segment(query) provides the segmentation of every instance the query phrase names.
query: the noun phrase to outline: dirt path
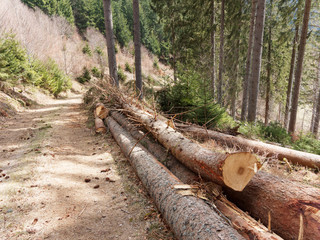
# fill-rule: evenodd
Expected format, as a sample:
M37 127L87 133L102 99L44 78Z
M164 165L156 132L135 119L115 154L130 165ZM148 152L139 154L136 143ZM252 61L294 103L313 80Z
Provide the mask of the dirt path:
M85 111L81 107L81 95L74 95L70 98L62 100L50 100L43 106L22 112L15 117L0 125L0 168L5 176L0 177L0 239L117 239L153 239L148 236L155 224L144 220L150 215L157 215L147 198L143 199L136 195L135 190L142 192L137 184L135 189L125 183L121 172L115 162L123 165L124 159L117 146L109 135L97 136L91 129L86 126L87 117ZM142 212L138 204L148 201ZM161 239L156 236L154 239Z

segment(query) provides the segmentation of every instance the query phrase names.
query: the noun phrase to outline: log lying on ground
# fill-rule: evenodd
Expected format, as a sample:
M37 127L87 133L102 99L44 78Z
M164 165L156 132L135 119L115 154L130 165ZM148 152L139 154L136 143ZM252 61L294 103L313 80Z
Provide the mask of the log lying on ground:
M320 156L315 154L308 153L290 149L261 142L247 139L237 136L238 137L225 134L210 130L207 130L200 127L194 126L184 126L180 125L179 130L184 132L188 132L196 136L203 138L210 138L229 147L236 147L239 149L246 151L252 151L259 154L265 154L269 157L274 156L281 160L285 158L293 163L314 168L320 168Z
M259 166L257 158L250 153L246 152L232 153L233 154L214 152L203 148L170 127L165 122L158 120L152 115L146 112L126 103L123 103L123 107L140 122L158 139L161 144L171 151L172 154L180 161L190 169L196 173L221 185L227 186L237 191L242 191L254 175Z
M242 192L233 191L229 189L225 189L227 196L241 208L249 212L251 216L260 219L264 224L268 224L268 216L270 211L272 230L277 233L285 239L298 239L299 229L302 229L303 233L303 239L307 239L311 240L316 239L320 239L320 189L284 179L275 176L262 171L259 171L252 179L251 181ZM302 228L300 228L300 214L303 218Z
M167 168L183 182L186 183L191 184L194 182L199 180L199 176L198 176L175 159L170 152L169 152L162 146L158 143L156 143L153 139L146 136L144 132L140 131L131 123L126 119L124 115L116 111L112 111L110 115L124 128L142 145L148 149L161 163L165 164Z
M97 118L97 117L103 120L104 119L108 116L109 112L107 108L105 108L105 107L102 103L98 103L96 106L94 113L95 118Z
M158 208L178 239L194 240L195 239L244 239L243 237L206 204L203 200L190 196L182 196L176 192L173 186L182 183L149 153L139 144L135 145L136 141L117 124L112 118L108 117L106 121L111 132L124 153L128 158L135 171L155 202Z
M105 133L107 129L106 128L104 124L102 119L98 117L96 117L95 120L95 129L96 133Z
M234 228L238 230L244 237L249 239L264 240L281 240L282 238L268 231L268 229L260 223L255 220L242 211L224 197L221 195L219 195L219 190L217 186L215 186L214 192L218 192L217 196L214 196L214 199L211 199L217 207L219 211L231 221ZM144 137L146 135L141 131L137 130L137 128L126 119L121 113L113 111L111 115L122 127L129 131L132 136L144 146L158 159L167 166L172 173L185 183L191 184L198 180L198 176L183 165L177 160L169 153L162 146L151 139Z

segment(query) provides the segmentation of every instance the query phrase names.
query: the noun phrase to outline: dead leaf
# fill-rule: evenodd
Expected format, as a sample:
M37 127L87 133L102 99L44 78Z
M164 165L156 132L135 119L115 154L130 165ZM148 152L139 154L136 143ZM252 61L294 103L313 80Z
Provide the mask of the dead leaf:
M106 181L111 182L115 182L115 180L113 180L108 177L106 177Z
M34 225L38 222L38 218L35 218L32 223L32 225Z

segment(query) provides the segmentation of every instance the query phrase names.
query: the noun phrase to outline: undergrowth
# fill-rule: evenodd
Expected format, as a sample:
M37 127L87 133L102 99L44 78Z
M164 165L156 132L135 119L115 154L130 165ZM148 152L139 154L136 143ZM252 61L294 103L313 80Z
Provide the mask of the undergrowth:
M316 139L312 134L300 134L297 141L292 141L291 136L280 124L276 122L272 122L266 127L263 122L258 122L254 124L245 122L246 123L242 123L238 131L246 137L251 138L257 138L264 141L268 141L278 143L284 146L290 146L294 149L308 152L316 154L320 154L320 141Z
M14 86L21 83L31 84L49 90L56 98L59 93L68 89L71 88L71 83L69 78L58 66L51 58L46 61L41 61L28 55L26 51L14 37L13 35L6 35L0 38L0 82Z

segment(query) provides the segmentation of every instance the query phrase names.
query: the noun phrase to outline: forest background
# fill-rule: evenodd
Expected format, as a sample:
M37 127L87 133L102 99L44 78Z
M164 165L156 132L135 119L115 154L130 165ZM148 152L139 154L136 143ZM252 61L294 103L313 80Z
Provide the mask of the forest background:
M140 0L141 43L157 57L153 57L153 68L159 68L159 62L170 64L174 72L171 80L166 76L164 80L167 84L156 94L159 105L164 112L176 115L182 120L219 128L240 126L239 132L251 137L258 137L285 145L290 144L299 149L301 144L305 147L306 142L311 146L309 152L317 148L318 143L308 131L316 135L319 127L315 129L317 103L319 102L320 56L320 27L319 0L311 1L310 18L308 24L300 94L292 96L293 85L289 86L290 79L294 82L294 74L305 7L305 1L297 0L293 1L273 0L265 1L262 54L255 124L245 122L247 115L243 108L244 97L243 84L250 74L247 67L251 21L257 18L257 14L252 14L252 9L259 1L246 1L242 0L232 1L195 0L189 1L162 1ZM29 6L29 10L17 0L11 1L5 0L0 15L2 44L9 45L7 33L15 33L13 48L17 48L19 43L26 52L23 61L27 69L32 57L41 61L33 60L32 68L25 77L19 76L16 80L26 79L36 85L42 85L55 94L69 87L66 78L71 77L77 78L81 81L87 81L90 75L102 76L107 63L104 36L105 32L102 0L22 0ZM117 53L126 51L133 55L132 46L133 32L132 1L127 0L111 1L112 7L114 33L118 44ZM292 137L287 133L290 116L290 104L292 98L298 98L299 104L296 132L300 133L299 139L303 139L303 143L292 143ZM61 76L60 86L50 87L50 83L38 83L45 74L49 80L54 76ZM130 65L120 61L118 71L119 75L123 74L123 70L134 71ZM229 113L233 120L225 114L225 109ZM42 70L42 76L36 76ZM146 74L145 81L150 76ZM188 113L179 115L182 111Z

